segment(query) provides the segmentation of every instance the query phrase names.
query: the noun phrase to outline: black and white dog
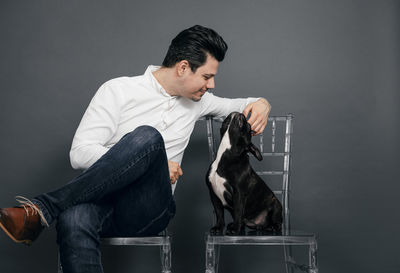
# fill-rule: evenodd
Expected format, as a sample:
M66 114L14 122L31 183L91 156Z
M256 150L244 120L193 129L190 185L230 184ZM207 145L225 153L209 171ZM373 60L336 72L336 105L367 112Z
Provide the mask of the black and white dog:
M282 205L271 190L250 166L248 152L252 153L261 162L262 156L259 150L251 141L251 127L243 114L236 112L232 112L223 122L220 131L221 137L221 141L215 161L211 164L206 176L206 181L217 218L217 224L209 230L211 234L222 234L225 225L224 218L224 207L231 213L233 219L232 223L228 224L226 234L229 235L235 235L243 231L245 226L254 229L266 231L281 231L282 225Z

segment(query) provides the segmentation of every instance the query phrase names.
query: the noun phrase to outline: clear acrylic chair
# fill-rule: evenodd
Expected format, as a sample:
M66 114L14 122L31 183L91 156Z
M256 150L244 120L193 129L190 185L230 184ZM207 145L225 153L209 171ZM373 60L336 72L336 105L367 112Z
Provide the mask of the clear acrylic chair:
M160 246L161 268L161 273L171 273L171 234L166 230L156 236L142 237L119 237L101 238L101 245L126 246ZM58 273L63 273L62 268L59 257L58 260Z
M292 272L297 269L311 273L318 273L317 260L317 242L315 234L292 230L290 225L289 208L289 191L292 136L293 126L293 116L289 114L285 116L276 116L268 118L268 125L261 135L253 137L252 141L260 150L263 156L263 160L259 162L255 160L254 156L250 155L250 161L253 168L263 179L274 192L281 202L283 207L283 220L282 233L276 234L246 230L243 235L236 236L218 235L212 235L206 232L206 273L218 273L220 245L253 245L274 246L278 245L283 246L285 262L285 269L287 273ZM218 147L216 140L219 140L219 129L224 118L206 117L210 162L213 162L216 156ZM309 259L308 264L298 264L293 257L292 246L299 245L308 246L308 255Z

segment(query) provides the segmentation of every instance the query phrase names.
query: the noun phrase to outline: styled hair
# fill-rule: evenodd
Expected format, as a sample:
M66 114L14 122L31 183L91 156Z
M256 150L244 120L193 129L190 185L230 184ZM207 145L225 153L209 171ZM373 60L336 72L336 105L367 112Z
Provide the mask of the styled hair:
M162 64L165 67L171 67L183 60L188 60L191 70L194 72L207 61L207 53L220 62L224 59L228 47L222 37L213 30L199 25L194 26L180 32L172 41Z

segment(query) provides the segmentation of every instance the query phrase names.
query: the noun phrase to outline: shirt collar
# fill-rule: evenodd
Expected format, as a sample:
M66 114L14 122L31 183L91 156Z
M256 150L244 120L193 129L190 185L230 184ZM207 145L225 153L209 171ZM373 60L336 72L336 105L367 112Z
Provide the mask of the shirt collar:
M149 65L145 72L145 75L155 89L156 90L163 95L167 97L175 98L177 96L173 96L169 95L157 80L154 76L152 72L153 72L161 68L161 66L151 65Z

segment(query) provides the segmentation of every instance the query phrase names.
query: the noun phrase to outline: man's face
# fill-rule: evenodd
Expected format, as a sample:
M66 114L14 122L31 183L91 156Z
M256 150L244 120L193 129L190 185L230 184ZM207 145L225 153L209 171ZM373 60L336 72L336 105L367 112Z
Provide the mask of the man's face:
M204 65L197 68L196 72L194 72L189 68L185 75L183 82L183 87L180 95L194 101L199 101L206 91L211 88L215 88L214 78L217 73L218 69L219 62L215 58L210 55L207 55L207 59Z

